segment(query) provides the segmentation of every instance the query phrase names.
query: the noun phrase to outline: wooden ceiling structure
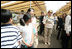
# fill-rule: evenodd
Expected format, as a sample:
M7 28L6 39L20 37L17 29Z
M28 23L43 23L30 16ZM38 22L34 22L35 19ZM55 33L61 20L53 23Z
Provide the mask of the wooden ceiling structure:
M69 2L64 6L62 7L56 12L57 16L59 16L63 14L64 13L68 14L68 13L71 8L71 1Z
M1 1L1 8L11 10L9 11L17 12L21 12L21 10L24 10L26 13L29 7L30 9L30 1ZM41 15L41 11L45 11L47 13L44 1L31 1L31 7L34 8L35 12L36 15L39 16ZM56 13L58 16L63 14L64 13L68 13L68 12L71 8L71 1L64 6L59 9ZM2 5L5 4L6 4L8 5ZM9 4L8 4L6 3L11 3ZM9 2L14 2L12 3Z
M29 7L30 9L30 1L1 1L1 8L11 10L9 11L17 12L21 12L21 10L24 10L26 13ZM31 8L34 8L35 12L35 13L37 16L41 15L41 11L43 11L47 12L46 9L44 1L31 1ZM3 4L7 4L8 5L3 5ZM14 3L12 3L9 2L13 2ZM11 3L10 4L9 4L7 3Z

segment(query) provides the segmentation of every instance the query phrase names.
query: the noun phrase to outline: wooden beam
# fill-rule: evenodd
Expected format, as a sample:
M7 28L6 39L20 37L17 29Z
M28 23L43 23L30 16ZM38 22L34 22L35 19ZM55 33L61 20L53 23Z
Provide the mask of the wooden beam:
M21 11L22 10L26 10L26 11L30 8L24 8L22 9L18 9ZM31 7L35 10L39 8L33 7ZM16 8L15 10L17 10Z
M40 10L42 10L34 0L33 2Z
M16 9L21 8L26 6L30 6L30 4L31 3L27 2L25 3L24 3L12 6L12 8L10 7L4 9ZM32 2L32 4L33 4L33 3Z
M27 12L27 10L30 8L24 8L26 9L21 9L17 10L15 9L12 11L19 11L23 10ZM35 11L40 11L38 8L32 7ZM10 8L10 10L11 10L11 9Z
M42 9L42 11L48 12L46 11L45 2L44 5L40 5L40 6Z
M36 2L41 10L43 10L38 2L36 0Z
M3 8L9 8L7 9L17 7L18 4L20 7L20 4L23 4L27 2L28 1L18 1L16 2L15 3L4 6L0 7Z
M13 9L15 10L19 10L23 9L30 8L30 6L23 6L25 7L15 8ZM31 6L31 7L35 7L35 4L34 4L32 5ZM44 3L40 3L40 5L44 5Z
M3 8L6 9L18 9L26 6L30 6L30 5L29 1L28 3L21 4L21 6L17 5L12 7ZM31 2L32 5L35 3ZM42 3L41 1L40 3ZM16 8L16 6L17 6L17 7Z
M1 4L7 3L11 1L1 1Z
M64 13L68 13L68 12L71 8L71 4L70 3L72 2L70 2L64 6L55 13L58 15L62 14L61 15ZM63 13L61 13L62 10Z

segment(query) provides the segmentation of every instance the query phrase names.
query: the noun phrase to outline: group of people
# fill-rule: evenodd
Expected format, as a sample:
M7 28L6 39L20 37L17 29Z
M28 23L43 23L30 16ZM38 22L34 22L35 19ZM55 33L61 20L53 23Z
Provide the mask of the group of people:
M18 23L17 22L15 18L14 20L15 15L13 13L12 15L12 11L11 13L10 11L5 9L1 9L1 48L37 48L38 42L38 37L37 30L36 19L34 15L34 9L33 8L29 8L26 14L22 15L21 16ZM33 22L33 20L34 20L34 21Z
M38 28L36 16L34 13L34 9L33 8L29 8L25 14L24 14L22 10L22 14L16 16L18 16L18 20L17 18L16 20L17 17L15 18L16 15L8 10L4 9L1 9L1 48L37 48L38 44ZM59 16L55 15L57 14L52 12L54 11L50 10L47 12L47 14L43 11L42 10L41 15L39 19L40 21L39 25L40 23L40 27L39 34L42 35L43 33L44 36L45 44L51 45L51 37L52 33L56 33L58 29L58 32L57 39L59 39L61 33L62 45L65 49L68 45L69 39L70 41L71 33L71 13L67 15L66 14L65 12L63 15Z
M69 11L66 15L66 13L61 14L63 15L57 16L57 14L55 12L54 14L52 10L49 10L47 14L43 11L42 13L41 11L40 22L40 31L39 31L41 35L44 35L45 43L46 44L50 45L51 43L51 38L52 34L56 34L55 35L57 34L57 40L61 39L62 47L63 48L67 48L69 44L69 42L71 39L71 10L69 10Z

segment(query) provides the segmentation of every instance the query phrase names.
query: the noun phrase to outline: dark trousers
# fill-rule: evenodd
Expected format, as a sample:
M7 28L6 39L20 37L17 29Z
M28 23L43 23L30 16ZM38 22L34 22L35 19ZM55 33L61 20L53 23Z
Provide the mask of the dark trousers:
M44 24L40 24L40 32L39 30L40 34L42 34L43 31L44 33Z
M62 28L61 27L59 28L58 29L57 39L59 39L62 31Z
M66 31L65 31L63 32L62 33L62 37L61 35L62 39L62 48L68 48L69 42L71 35L70 33L70 36L68 36L66 35Z

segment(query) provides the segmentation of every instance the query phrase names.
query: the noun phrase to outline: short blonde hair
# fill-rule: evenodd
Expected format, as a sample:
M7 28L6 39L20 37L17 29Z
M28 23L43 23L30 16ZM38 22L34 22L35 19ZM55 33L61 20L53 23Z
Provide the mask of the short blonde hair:
M53 11L51 10L49 10L48 13L50 12L53 13Z

